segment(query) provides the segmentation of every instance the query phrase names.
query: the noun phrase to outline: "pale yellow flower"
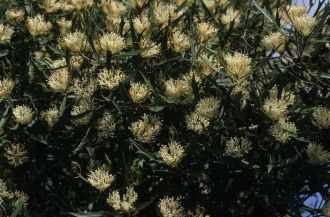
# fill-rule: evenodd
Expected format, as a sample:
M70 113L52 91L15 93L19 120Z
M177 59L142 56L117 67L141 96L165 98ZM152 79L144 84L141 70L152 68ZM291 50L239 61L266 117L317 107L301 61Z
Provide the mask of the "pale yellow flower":
M44 33L48 30L54 27L52 25L50 22L47 22L47 23L43 20L45 19L43 15L38 14L33 18L28 17L27 20L27 24L26 24L29 31L32 36L36 36Z
M5 99L7 98L7 94L10 94L12 91L14 87L14 82L9 78L10 79L6 78L5 78L1 81L0 79L0 100Z
M112 184L111 183L115 180L115 178L111 173L109 176L109 172L107 169L106 165L104 165L100 167L95 171L90 171L90 173L88 176L87 181L98 190L103 191L108 187Z
M183 210L184 210L182 206L181 208L181 202L179 198L175 199L173 197L171 198L167 197L163 199L160 199L160 201L158 205L158 209L162 216L165 217L182 217L184 214Z
M31 122L34 118L35 111L34 113L32 110L32 109L24 105L25 106L16 106L16 108L14 108L13 113L15 121L21 124L26 124Z
M44 6L48 7L46 9L45 7L45 12L48 13L56 12L57 10L61 9L61 3L56 1L57 0L44 0Z
M0 44L4 44L10 42L11 37L14 32L9 26L4 26L1 22L0 25Z
M291 135L283 130L286 130L290 132L295 133L296 133L297 130L295 124L291 122L286 122L286 119L284 118L280 118L278 122L274 125L269 128L269 134L275 138L275 140L280 142L283 144L290 140Z
M15 193L10 194L8 198L9 199L16 197L18 198L18 199L11 203L9 205L13 207L17 207L21 202L24 202L24 208L26 211L28 203L26 202L29 200L29 196L27 195L23 192L15 191Z
M315 165L322 165L328 163L330 159L330 152L323 150L324 146L313 143L310 143L306 151L309 161L310 164Z
M233 55L229 54L224 57L226 58L224 58L227 64L226 70L228 75L233 79L235 80L246 79L247 77L246 75L250 72L251 68L250 65L252 61L248 56L237 52L236 51Z
M96 79L92 78L83 77L83 78L79 83L75 85L73 91L75 96L75 100L78 102L81 99L90 99L92 96L95 90L98 88L97 81Z
M204 22L197 24L197 28L196 30L199 38L203 41L208 40L215 37L217 35L218 29L208 23Z
M126 75L120 70L111 70L103 69L98 75L98 82L101 89L107 89L111 91L117 86L118 86L121 81Z
M174 12L177 7L173 4L168 4L170 5L159 5L154 7L154 14L155 22L158 23L167 25L168 23L168 21L170 18L172 23L176 18L180 17L183 13L182 11L177 12L179 13L174 13Z
M141 17L137 17L133 19L133 26L135 31L139 33L139 34L143 32L143 36L144 36L150 31L152 27L151 23L146 15L142 15Z
M27 162L29 157L25 155L29 154L28 153L24 148L25 148L24 145L20 146L20 144L14 145L16 144L12 144L10 148L8 147L7 146L5 156L7 159L9 164L15 167L19 166L19 165L24 163Z
M224 13L221 17L221 21L223 24L227 24L226 27L226 31L228 31L230 27L230 23L235 19L235 23L233 27L233 28L238 27L236 26L240 23L240 19L238 15L239 15L239 11L232 8L228 8L225 15Z
M159 117L152 115L143 114L142 118L144 120L140 120L137 122L132 123L130 128L129 126L129 128L133 134L136 140L145 143L152 143L156 135L160 132L162 124L162 122Z
M115 129L115 120L113 116L111 115L104 114L103 117L98 120L97 123L96 129L98 130L97 143L99 143L110 137L113 137Z
M5 12L5 16L7 20L12 19L14 20L9 21L10 24L16 27L18 24L24 20L25 11L21 9L18 9L15 8L11 9Z
M149 40L150 39L142 38L139 43L139 45L140 49L153 46L153 47L145 51L140 54L142 58L151 57L157 57L159 55L161 47L161 44L156 45L156 43Z
M142 103L147 100L150 96L151 95L151 91L148 87L148 86L144 84L140 84L140 82L136 83L131 83L131 88L129 90L129 94L131 97L134 103Z
M185 51L190 48L189 37L179 32L175 32L172 37L173 46L174 48L174 52L180 52Z
M93 110L94 108L94 103L92 100L83 98L79 100L78 104L73 106L73 111L72 109L71 115L76 116L85 112L89 110ZM72 121L72 123L82 125L88 125L90 121L91 117L91 115L87 115L83 117Z
M66 20L65 17L61 17L63 18L59 20L57 20L57 24L59 25L60 31L63 36L67 35L70 31L70 29L72 25L72 20Z
M121 2L113 0L110 2L109 9L111 13L111 16L114 18L119 18L121 12L123 15L127 10L126 6Z
M170 141L172 142L167 145L169 146L164 145L163 144L159 151L160 152L158 152L161 158L165 163L169 164L173 167L175 167L180 163L181 159L184 155L184 148L178 143L174 141Z
M246 138L240 137L241 138L233 137L230 139L231 140L227 142L224 155L230 156L234 158L238 158L243 157L244 154L249 152L248 151L251 149L252 142L250 141Z
M148 3L150 1L148 0L134 0L138 7L141 8L143 7L143 5Z
M199 116L202 116L210 120L214 118L218 113L218 110L220 106L220 100L215 99L213 96L209 98L205 98L201 100L200 100L196 106L195 111Z
M78 52L76 53L82 52L86 52L90 51L90 46L88 42L84 33L77 30L73 33L70 33L64 37L64 41L67 47L74 52Z
M118 191L113 191L112 194L109 194L109 198L107 199L107 203L111 206L116 210L122 210L126 213L128 213L132 210L134 209L134 204L137 199L138 195L137 194L132 187L128 188L127 186L127 193L123 195L123 199L121 201L120 196Z
M309 17L309 15L308 14L304 14L304 15L297 17L293 20L293 25L296 30L298 30L300 34L304 37L306 37L310 36L313 31L317 25L319 21L318 20L316 17Z
M72 5L74 5L74 6L77 10L86 9L89 7L91 7L93 3L93 0L71 0Z
M321 106L321 107L315 109L313 113L313 119L314 119L316 123L320 128L327 129L330 127L330 109Z
M262 39L262 41L264 45L267 50L271 51L275 48L282 44L276 51L278 53L282 53L284 51L285 43L285 37L279 32L275 32L277 33L272 33L266 36Z
M107 18L106 22L107 24L108 31L111 32L113 31L117 33L119 32L121 20L120 18L115 18L110 15L108 15Z
M106 51L108 50L112 53L110 54L115 54L122 50L125 46L125 38L121 37L121 36L114 32L110 32L112 33L105 34L100 40L100 44L102 49Z
M209 119L206 118L200 115L195 111L190 114L191 115L186 115L185 118L186 125L188 130L192 130L200 134L204 133L204 130L203 125L206 129L210 124Z
M0 201L2 197L3 198L4 198L9 196L10 194L7 190L6 182L4 182L1 178L0 181Z
M52 108L54 109L50 109L46 111L42 111L41 114L41 119L45 119L43 120L47 121L48 125L50 128L54 126L54 124L58 122L60 117L60 116L59 112L57 108Z
M215 70L210 67L201 57L207 58L209 62L218 69L223 68L221 67L220 66L219 61L216 59L214 55L210 55L208 58L206 53L204 53L199 56L202 56L198 58L199 63L200 61L201 67L201 71L202 75L210 76L211 75L216 72L215 71Z

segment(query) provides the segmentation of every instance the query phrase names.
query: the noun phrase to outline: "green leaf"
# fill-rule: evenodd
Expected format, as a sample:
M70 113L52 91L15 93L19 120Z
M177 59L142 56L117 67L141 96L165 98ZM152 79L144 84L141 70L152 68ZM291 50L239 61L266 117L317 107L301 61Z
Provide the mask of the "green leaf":
M24 201L23 201L19 203L10 217L16 217L18 215L22 208L24 204Z
M275 48L273 48L273 49L267 57L263 59L263 61L253 68L248 75L257 70L264 65L265 65L265 64L273 55L276 51L283 43L280 44L280 45Z
M66 93L61 104L60 109L60 115L61 117L64 113L66 105Z
M4 124L5 124L6 120L6 117L8 114L10 106L7 106L6 110L3 114L0 122L0 129L2 129Z
M229 77L227 75L219 71L221 70L217 69L212 63L211 64L209 60L201 55L202 56L200 56L205 63L211 68L215 71L223 76Z
M277 151L277 149L271 154L269 164L267 167L268 167L268 175L270 173L275 164L275 158Z
M66 54L65 51L63 51L57 48L50 46L48 46L49 48L57 54L63 56L67 55Z
M141 73L141 74L146 83L151 90L155 95L158 95L158 90L157 92L151 84L149 80L144 76L142 72Z
M192 40L191 35L190 37L189 31L187 35L188 37L191 49L191 53L192 59L193 61L192 62L194 66L196 62L196 60L195 45L193 41Z
M92 166L92 171L93 171L97 170L97 166L95 158L95 152L94 154L95 148L94 146L92 149L91 145L87 139L87 145L86 149L90 158L91 168Z
M150 199L145 203L134 209L133 211L137 211L141 210L145 208L153 202L158 196L157 194L156 196L155 196Z
M181 5L174 10L174 13L178 13L180 11L185 7L188 0L185 0Z
M130 138L130 140L133 144L138 150L136 153L140 153L144 155L150 159L151 160L159 162L162 162L156 155L151 153L147 151L140 145Z
M167 107L169 106L152 106L154 107L149 107L150 112L151 111L158 112L166 108Z
M281 130L283 130L289 134L296 139L303 142L308 142L309 144L310 141L298 136L296 133L293 133L284 129Z
M85 145L88 140L88 134L90 130L90 127L89 127L85 134L85 135L78 146L73 152L73 156L74 155L80 150L81 150L81 148Z
M129 56L134 56L143 52L150 49L151 48L155 46L156 45L148 47L138 50L135 50L127 52L120 54L115 55L114 57L118 57Z
M313 75L314 75L314 76L323 78L330 79L330 74L329 73L321 72L311 72L308 74Z
M212 14L207 7L204 2L205 1L201 1L202 3L202 8L204 11L206 16L207 15L208 17L212 17Z
M7 92L7 99L10 106L13 111L14 109L14 105L9 94Z
M125 111L124 108L120 107L119 105L114 102L112 102L117 109L119 113L120 114L125 116L132 121L136 122L135 121L137 120L137 118Z

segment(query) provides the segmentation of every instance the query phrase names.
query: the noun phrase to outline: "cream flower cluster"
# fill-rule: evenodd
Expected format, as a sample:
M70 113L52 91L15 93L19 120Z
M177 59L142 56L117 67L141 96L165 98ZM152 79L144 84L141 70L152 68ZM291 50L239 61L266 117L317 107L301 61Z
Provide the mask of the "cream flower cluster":
M139 82L137 83L131 83L131 86L129 90L129 94L131 97L134 103L142 103L147 100L150 96L151 95L151 91L148 87L148 86Z
M11 37L14 32L11 28L8 27L10 26L4 26L3 23L0 23L0 44L4 44L10 42Z
M34 116L35 112L30 108L25 105L23 106L16 106L16 108L14 108L13 113L15 121L21 124L26 124L31 122L34 118Z
M176 18L177 18L181 16L183 13L184 12L180 11L177 13L173 12L175 11L177 7L173 4L168 4L170 5L159 5L155 7L154 8L153 12L154 14L155 22L158 23L166 25L168 24L168 20L170 19L172 23Z
M215 56L213 55L209 55L208 58L206 53L202 53L201 55L198 59L201 65L201 71L202 75L208 76L212 75L215 71L201 58L202 57L206 58L213 66L219 69L221 68L219 64L219 61L217 61Z
M233 137L227 142L224 155L230 156L234 158L238 158L243 157L244 154L249 152L248 151L251 149L252 142L248 140L249 139L243 137L237 138L238 137Z
M313 113L313 119L314 119L316 123L320 128L327 129L330 127L330 109L329 109L325 107L318 107L320 108L316 108Z
M284 51L285 43L285 37L279 32L275 32L277 33L272 33L266 36L262 39L262 41L264 45L267 50L271 51L275 48L279 46L281 46L275 51L278 53L282 53Z
M246 75L250 72L251 68L251 65L250 67L252 60L248 56L241 53L236 52L233 54L229 54L224 57L226 58L224 58L227 64L226 70L228 75L233 79L236 80L246 79L247 76Z
M57 0L44 0L44 6L48 7L46 9L45 7L45 12L48 13L56 12L57 10L61 9L61 3L56 1Z
M121 37L121 36L114 32L110 32L112 33L105 34L100 40L101 49L105 50L103 51L108 51L108 50L112 53L110 54L115 54L121 51L125 46L125 38Z
M75 96L75 100L78 101L81 99L85 98L86 99L91 99L92 96L94 92L98 87L97 79L84 77L76 86L75 84L73 91Z
M223 14L220 19L223 24L227 24L226 27L226 31L228 31L230 27L230 22L232 22L235 18L235 22L233 28L237 27L237 26L240 22L240 18L238 17L239 11L232 8L228 8L226 12L226 14Z
M148 0L134 0L138 7L141 8L143 7L143 5L148 3L150 1Z
M85 112L89 110L93 110L94 108L94 103L92 100L83 98L82 99L81 98L77 104L73 106L73 110L71 111L71 115L76 116ZM84 117L77 119L73 121L72 122L72 123L82 125L88 125L90 121L91 117L91 115L85 115Z
M126 75L120 70L111 70L103 69L98 75L98 82L101 89L107 89L111 91L116 87L118 86L121 81Z
M44 33L48 30L54 27L52 25L50 22L47 22L47 23L43 20L45 19L43 15L38 14L33 18L28 17L27 19L27 23L26 25L29 31L32 36L36 36Z
M60 116L59 112L57 108L52 108L54 109L50 109L47 111L42 111L41 114L41 119L45 119L43 120L47 121L48 125L50 128L54 126L54 124L58 122L60 117Z
M24 145L21 146L20 144L14 145L16 144L12 144L10 148L8 147L7 146L5 156L7 159L9 164L15 167L19 166L19 165L24 163L27 162L29 157L25 155L29 154L28 153L25 149L24 151Z
M24 206L23 204L25 210L27 209L27 205L28 205L27 201L29 200L29 196L24 193L25 192L15 191L15 193L10 194L8 197L8 199L13 199L11 198L17 197L18 199L11 203L9 205L13 207L17 207L21 202L24 202Z
M167 145L169 146L164 145L163 144L158 153L163 161L164 162L171 165L172 167L176 167L181 161L181 159L184 155L184 149L180 144L180 143L174 141L170 141L172 142Z
M126 213L128 213L132 210L134 209L134 204L137 199L138 195L137 194L132 187L128 188L127 186L127 193L123 195L123 200L120 199L120 196L118 191L115 191L110 194L108 200L107 198L107 203L111 206L116 210L122 210Z
M133 19L133 24L134 30L140 34L143 32L143 36L144 36L150 31L152 27L151 23L146 15L142 15L141 17L137 17Z
M12 91L14 87L14 82L10 79L5 78L1 81L0 79L0 100L7 98L7 94L10 94Z
M15 8L11 9L5 12L5 16L7 20L13 19L12 20L8 22L13 26L18 26L18 24L24 20L25 11L21 9L20 9Z
M180 52L185 51L190 48L189 37L179 32L175 32L172 37L173 46L174 48L174 52Z
M70 31L71 26L72 28L72 20L66 20L65 17L62 17L62 19L56 21L60 29L61 34L64 36L66 36Z
M198 36L202 41L206 41L210 39L215 37L217 35L218 29L208 23L204 22L202 22L197 25L197 29L196 29Z
M186 115L185 120L187 129L190 130L192 130L197 133L202 134L204 130L203 125L206 129L210 124L210 120L196 113L196 111L195 111L190 114L191 115Z
M268 117L274 121L276 121L285 116L289 111L287 110L289 105L293 105L295 100L295 95L290 92L288 93L284 91L286 90L282 90L281 98L279 99L277 98L278 92L277 85L273 85L275 86L269 91L270 95L270 97L265 100L263 105L262 107L263 111Z
M330 152L323 150L324 147L320 145L314 143L310 143L306 151L309 161L310 164L315 165L322 165L328 163L330 159Z
M52 91L57 92L65 92L67 89L70 82L71 76L68 70L68 69L65 58L62 58L64 59L54 61L51 65L50 63L50 68L54 70L51 71L51 74L48 79L47 82L51 88Z
M213 96L209 98L205 98L199 101L195 108L196 113L199 115L211 120L218 114L218 110L220 106L220 100L215 99Z
M111 16L115 18L119 18L121 12L123 15L127 10L126 6L121 2L113 0L113 2L112 0L107 8L111 12Z
M163 217L182 217L184 214L183 209L181 206L181 202L179 198L175 199L173 197L171 198L167 197L165 198L160 200L158 207L159 212L161 213Z
M297 129L294 123L290 122L286 122L286 119L284 118L280 118L276 124L270 127L269 132L270 135L274 137L276 141L278 141L283 144L290 140L291 135L284 131L285 130L290 131L288 132L296 133Z
M158 117L154 115L150 115L144 114L142 117L143 120L140 120L137 122L132 123L130 128L129 126L129 128L133 134L136 140L145 143L149 143L153 142L155 136L159 133L162 128L162 122L159 117Z
M108 31L111 32L113 31L117 33L119 32L121 19L119 18L115 18L110 15L108 15L107 18L106 22L107 24Z
M93 2L93 0L71 0L71 4L78 10L85 9L92 6Z
M141 49L148 47L151 47L147 50L143 52L140 54L143 58L152 57L157 57L159 55L161 47L161 46L160 42L157 46L155 42L153 42L146 38L142 38L139 43L140 50ZM154 46L152 47L150 46Z
M4 198L9 197L10 193L7 191L7 187L5 182L1 179L0 180L0 204L2 203L3 199Z
M97 189L101 191L103 191L108 187L112 184L111 183L115 180L115 178L111 173L109 176L109 171L107 170L106 165L104 165L100 167L95 171L90 171L90 173L87 180L89 183Z
M115 120L113 116L111 115L104 114L103 117L98 120L96 128L98 130L97 143L99 143L110 137L113 137L115 129Z
M67 47L74 52L78 52L76 53L83 52L87 52L91 49L89 44L86 38L84 33L80 31L76 30L74 33L70 33L64 37L64 41L66 46Z

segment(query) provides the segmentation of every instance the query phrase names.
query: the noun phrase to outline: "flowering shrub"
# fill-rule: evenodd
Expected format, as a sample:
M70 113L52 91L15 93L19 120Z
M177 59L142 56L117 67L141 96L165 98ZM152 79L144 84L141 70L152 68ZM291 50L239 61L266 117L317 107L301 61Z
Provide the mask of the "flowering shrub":
M305 206L304 201L314 194L319 192L325 201L329 199L330 120L329 29L329 4L322 0L317 7L312 1L310 7L294 4L288 1L249 0L245 1L211 0L177 0L173 1L125 0L6 0L0 2L0 57L1 61L0 80L0 216L153 216L171 217L194 216L299 216L303 211L330 216L328 200L323 208ZM314 8L314 15L308 14Z

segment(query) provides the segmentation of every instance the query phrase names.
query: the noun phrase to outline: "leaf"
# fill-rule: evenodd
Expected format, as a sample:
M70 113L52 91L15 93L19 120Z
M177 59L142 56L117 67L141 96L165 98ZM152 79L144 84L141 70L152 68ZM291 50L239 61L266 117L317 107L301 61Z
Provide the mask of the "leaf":
M329 73L319 72L311 72L308 74L313 75L314 75L314 76L323 78L330 79L330 74Z
M3 113L0 123L0 128L1 130L6 121L6 118L5 118L8 114L10 106L7 106L7 108L5 112Z
M166 102L171 104L173 103L177 104L182 101L180 96L173 96L171 97L160 95L162 99Z
M158 112L166 108L167 107L169 106L152 106L154 107L150 107L149 110L151 111Z
M48 46L49 48L57 54L63 56L67 55L65 53L65 51L63 51L57 48L50 46Z
M271 154L269 164L267 167L268 167L268 175L270 173L275 164L275 158L277 151L277 149Z
M194 74L191 82L191 84L195 98L195 99L196 105L197 103L200 99L199 91L198 86L198 85L195 79L195 75Z
M174 13L178 13L180 11L185 7L188 0L185 0L181 5L174 10Z
M60 109L60 115L61 117L64 113L65 108L66 104L66 93L61 104Z
M16 217L18 215L22 208L24 204L24 201L21 201L17 206L14 211L10 217Z
M133 211L137 211L141 210L145 208L153 202L158 196L157 194L156 196L155 196L150 199L145 203L134 209Z
M14 105L9 94L7 92L7 99L10 106L13 111L14 109Z
M303 142L310 142L310 141L298 136L296 133L293 133L284 129L281 130L283 130L289 134L296 139Z
M132 139L130 137L130 140L133 144L138 150L136 153L140 153L144 155L150 159L151 160L159 162L162 162L156 155L149 152L145 150L142 146L137 143Z
M90 163L92 168L92 172L93 171L97 170L97 166L95 158L95 155L94 150L95 152L95 148L96 147L92 148L90 142L87 140L88 141L86 149L90 158Z
M202 8L205 12L205 15L209 16L207 17L212 17L212 14L206 6L203 0L202 2L201 0L202 4Z
M114 102L112 102L115 106L117 109L119 113L119 114L123 115L132 121L136 121L137 119L137 118L130 114L125 111L124 109Z
M80 150L81 150L81 149L85 144L88 140L88 134L90 130L90 127L89 127L85 134L85 135L78 146L73 152L73 156L74 155Z
M151 48L155 46L156 45L148 47L138 50L135 50L127 52L120 54L115 55L114 57L130 56L134 56L143 52L150 49Z
M193 42L191 37L189 33L189 31L187 35L188 37L191 49L191 53L192 59L193 61L192 62L194 66L196 62L196 58L195 47L194 42Z
M221 70L217 69L212 63L211 64L209 60L201 55L202 56L200 56L205 63L211 68L215 71L223 76L228 77L227 75L219 71Z
M151 84L149 80L144 76L142 72L141 73L141 74L145 81L148 86L155 95L158 95L158 90L157 92Z
M265 64L273 55L276 51L283 43L280 44L280 45L275 48L273 48L273 49L267 57L263 59L263 61L253 68L248 75L257 70L264 65L265 65Z
M310 37L309 35L309 39L315 38L313 36L319 32L324 26L324 23L329 14L330 9L329 4L329 3L328 1L325 5L325 7L323 13L319 22L318 23L317 27L313 30L313 33Z

